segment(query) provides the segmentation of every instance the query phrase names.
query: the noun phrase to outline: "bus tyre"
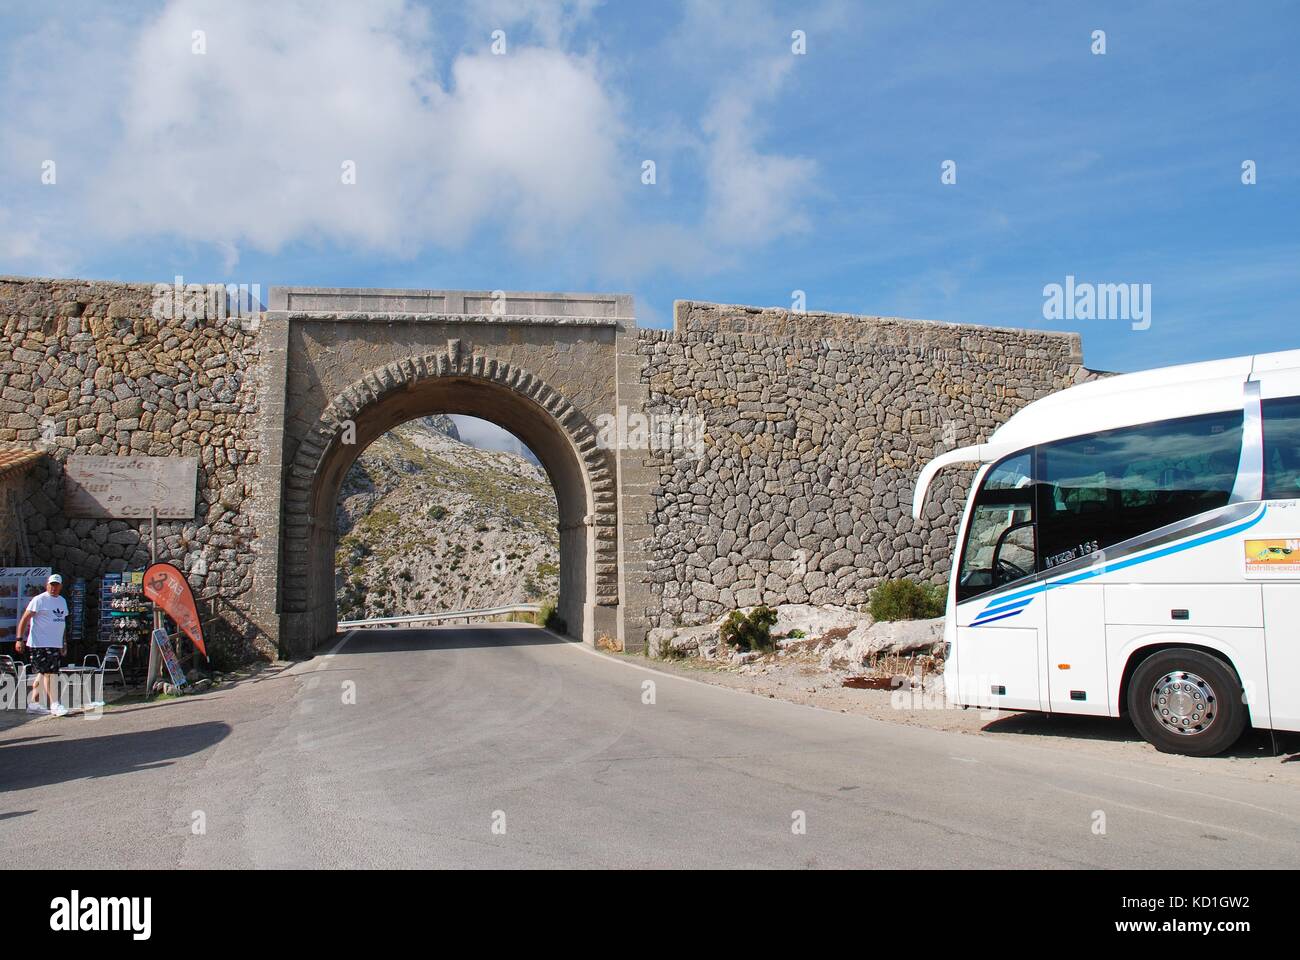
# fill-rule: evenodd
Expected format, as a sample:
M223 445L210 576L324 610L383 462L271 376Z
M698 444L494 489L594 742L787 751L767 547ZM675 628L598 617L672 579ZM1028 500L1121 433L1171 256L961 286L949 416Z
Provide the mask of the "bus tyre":
M1130 681L1127 696L1129 715L1140 734L1160 751L1195 756L1212 756L1227 750L1240 738L1246 724L1247 714L1240 680L1230 667L1212 655L1194 649L1174 648L1158 651L1139 664Z

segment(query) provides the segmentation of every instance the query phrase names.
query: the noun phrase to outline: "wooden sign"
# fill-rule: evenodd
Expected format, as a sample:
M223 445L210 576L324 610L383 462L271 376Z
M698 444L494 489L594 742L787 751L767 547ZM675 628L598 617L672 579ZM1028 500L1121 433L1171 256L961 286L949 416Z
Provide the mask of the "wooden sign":
M65 515L76 518L149 518L156 507L159 519L192 519L195 515L198 460L194 458L158 457L109 457L71 456L65 464Z

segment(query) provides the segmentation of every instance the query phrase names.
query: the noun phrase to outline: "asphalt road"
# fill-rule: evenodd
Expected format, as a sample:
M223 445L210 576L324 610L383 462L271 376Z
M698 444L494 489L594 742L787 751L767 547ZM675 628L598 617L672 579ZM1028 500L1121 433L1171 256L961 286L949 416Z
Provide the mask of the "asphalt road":
M98 719L38 719L0 731L0 850L6 867L28 868L52 858L66 867L1130 867L1162 869L1300 865L1300 792L1293 783L1233 778L1213 759L1182 769L883 722L743 694L652 671L561 641L534 627L504 626L354 633L338 652L207 694L159 704L116 707Z

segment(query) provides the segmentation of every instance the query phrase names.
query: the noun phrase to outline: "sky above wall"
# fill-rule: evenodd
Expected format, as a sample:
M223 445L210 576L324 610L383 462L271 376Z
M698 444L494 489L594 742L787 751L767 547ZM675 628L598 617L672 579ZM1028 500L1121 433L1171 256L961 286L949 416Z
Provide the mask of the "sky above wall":
M802 290L807 308L1082 332L1087 365L1116 371L1300 346L1295 310L1300 298L1300 73L1297 69L1298 3L774 3L473 0L467 3L184 0L124 3L54 0L41 4L0 2L0 273L144 281L171 280L272 284L632 292L642 326L668 326L675 298L790 307ZM1146 318L1045 315L1045 287L1075 284L1132 284L1149 295Z

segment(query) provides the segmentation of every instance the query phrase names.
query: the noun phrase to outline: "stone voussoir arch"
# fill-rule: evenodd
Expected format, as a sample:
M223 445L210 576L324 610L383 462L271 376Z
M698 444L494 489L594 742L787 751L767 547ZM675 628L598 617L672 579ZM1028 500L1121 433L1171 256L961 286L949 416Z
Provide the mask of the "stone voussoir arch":
M301 613L309 609L309 572L314 503L323 469L342 441L345 432L363 413L396 393L439 379L467 379L508 392L518 401L536 406L568 439L585 481L588 512L581 522L592 529L591 548L594 559L589 602L599 606L615 606L619 603L617 493L613 452L599 444L597 433L584 414L560 391L523 367L479 352L465 353L458 340L450 340L446 350L400 359L371 370L335 396L300 443L287 469L284 510L283 611L288 614Z

